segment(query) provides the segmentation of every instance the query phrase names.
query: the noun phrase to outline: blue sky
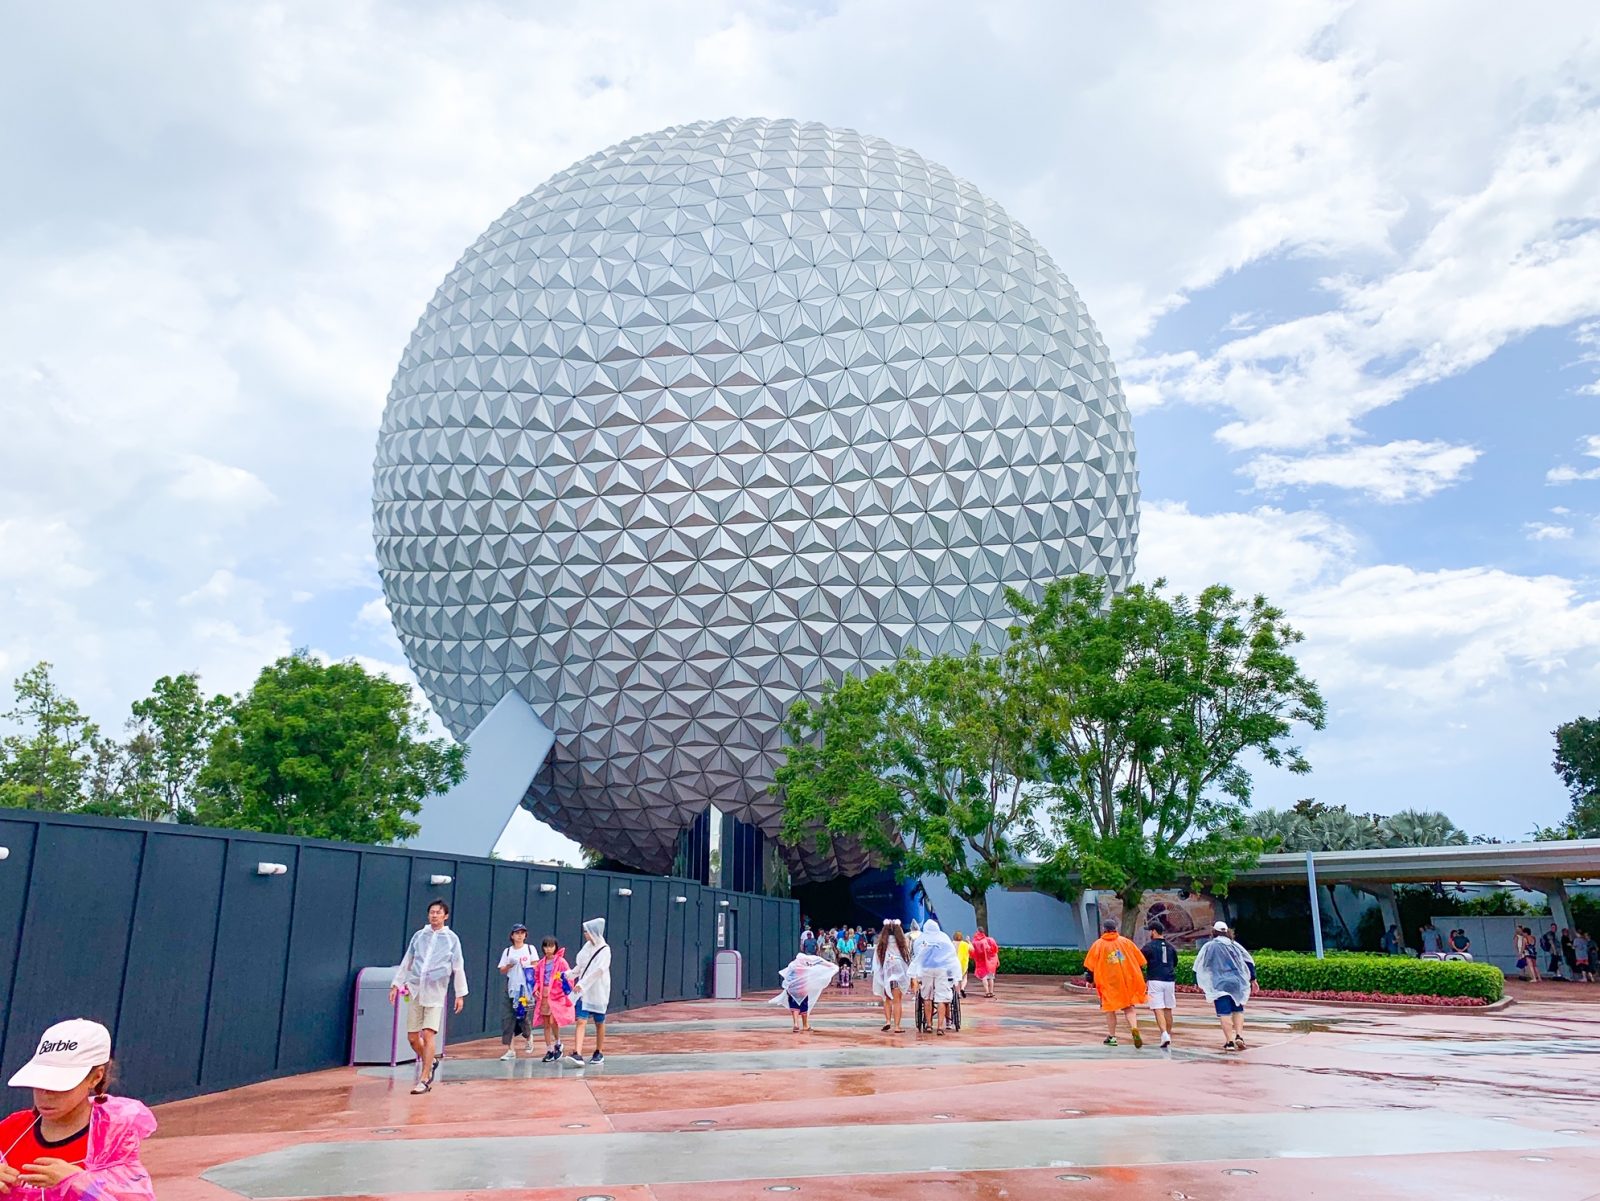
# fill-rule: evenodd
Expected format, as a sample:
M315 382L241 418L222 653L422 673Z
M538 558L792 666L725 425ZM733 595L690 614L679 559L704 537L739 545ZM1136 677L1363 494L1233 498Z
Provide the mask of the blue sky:
M1468 829L1510 838L1565 811L1550 765L1550 728L1600 698L1600 477L1600 300L1600 11L1574 2L1527 15L1497 4L956 5L907 0L416 5L34 6L13 15L0 78L0 151L18 185L0 198L0 676L40 659L109 727L160 673L195 668L219 691L241 689L265 661L299 644L408 675L377 588L369 525L370 460L388 381L418 313L463 247L516 198L590 151L656 127L722 115L792 116L856 128L917 149L972 180L1032 229L1078 286L1105 334L1134 407L1145 501L1139 571L1189 589L1217 580L1267 592L1306 630L1305 659L1330 697L1330 729L1307 740L1312 777L1259 780L1263 804L1309 795L1380 813L1416 803L1446 810ZM561 849L529 824L519 848Z

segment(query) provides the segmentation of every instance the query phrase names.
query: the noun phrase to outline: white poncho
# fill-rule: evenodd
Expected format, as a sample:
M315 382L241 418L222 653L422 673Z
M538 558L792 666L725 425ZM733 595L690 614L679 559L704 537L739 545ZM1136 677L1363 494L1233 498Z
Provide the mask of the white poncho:
M921 979L931 975L942 974L954 981L960 974L958 953L952 941L942 930L936 920L930 919L924 926L914 948L910 974L913 978Z
M813 1008L816 1001L838 972L838 967L818 956L800 953L780 973L782 990L767 1003L774 1005L786 1005L791 996L797 1001L809 1001Z
M909 967L901 953L896 939L891 936L887 941L880 956L875 952L874 956L873 993L878 996L888 995L894 986L904 991L909 990L910 978Z
M1208 1000L1213 1002L1223 996L1228 996L1242 1008L1249 1000L1253 959L1243 947L1226 936L1219 935L1202 944L1195 963L1196 980Z
M394 987L407 989L414 1004L425 1007L443 1005L453 977L457 997L465 997L468 993L462 949L458 938L447 926L436 931L425 926L414 934L392 982Z

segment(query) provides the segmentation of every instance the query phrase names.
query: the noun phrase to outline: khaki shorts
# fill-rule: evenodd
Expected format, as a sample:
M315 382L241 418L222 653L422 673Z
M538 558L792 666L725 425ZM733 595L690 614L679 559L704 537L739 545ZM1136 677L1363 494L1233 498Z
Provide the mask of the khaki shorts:
M443 1004L426 1006L411 1002L407 1002L407 1029L409 1033L418 1033L424 1030L431 1030L437 1033L442 1028Z
M925 974L921 980L921 996L923 1000L932 1000L939 1003L946 1003L952 1000L953 991L951 982L944 972Z

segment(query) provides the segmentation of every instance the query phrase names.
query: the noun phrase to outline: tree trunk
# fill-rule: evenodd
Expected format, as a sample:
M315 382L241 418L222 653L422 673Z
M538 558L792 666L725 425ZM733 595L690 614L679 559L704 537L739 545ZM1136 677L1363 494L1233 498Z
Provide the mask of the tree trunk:
M1122 904L1122 910L1120 922L1120 932L1123 936L1137 941L1136 934L1139 905L1142 901L1143 894L1142 890L1129 894L1118 894ZM1089 937L1099 937L1100 930L1089 932Z
M975 927L989 933L989 915L986 889L968 899L975 913Z

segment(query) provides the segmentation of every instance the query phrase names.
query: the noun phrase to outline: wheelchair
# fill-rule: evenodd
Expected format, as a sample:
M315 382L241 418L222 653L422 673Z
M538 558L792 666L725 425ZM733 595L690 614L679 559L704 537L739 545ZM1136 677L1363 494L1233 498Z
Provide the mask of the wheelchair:
M916 997L915 1029L920 1033L932 1028L930 1017L930 1007L936 1003L924 997L919 990ZM952 982L952 998L949 1004L949 1012L948 1025L952 1032L959 1032L961 1028L961 1000L958 982Z

